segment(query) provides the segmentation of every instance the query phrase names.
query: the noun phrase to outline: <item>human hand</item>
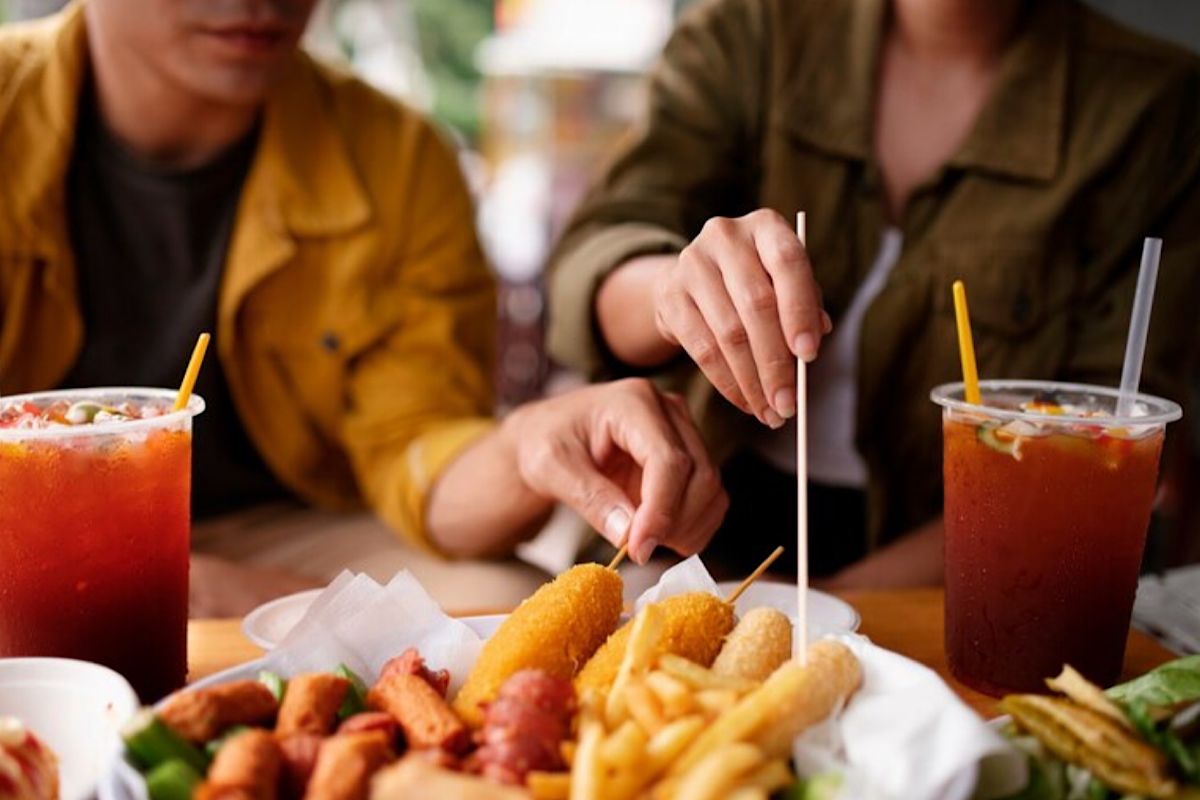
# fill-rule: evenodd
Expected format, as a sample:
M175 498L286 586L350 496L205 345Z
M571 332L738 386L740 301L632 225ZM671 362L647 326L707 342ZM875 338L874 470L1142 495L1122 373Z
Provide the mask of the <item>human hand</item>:
M647 380L631 379L588 387L522 407L507 417L500 431L513 453L521 479L533 493L566 503L617 547L627 542L631 558L644 565L657 545L665 545L683 555L695 554L706 545L723 519L729 503L716 470L681 398L661 393Z
M655 323L662 338L683 347L718 391L732 403L774 429L796 413L795 358L814 359L823 336L832 330L832 322L822 307L821 295L805 250L792 227L774 210L761 209L735 219L718 217L710 219L692 243L660 270L654 284Z

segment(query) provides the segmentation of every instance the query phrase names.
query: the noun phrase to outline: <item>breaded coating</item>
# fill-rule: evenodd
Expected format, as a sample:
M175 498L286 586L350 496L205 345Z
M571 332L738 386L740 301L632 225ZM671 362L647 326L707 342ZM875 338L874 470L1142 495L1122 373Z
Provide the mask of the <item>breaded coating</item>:
M463 754L470 747L470 734L463 722L447 704L439 692L425 678L409 673L393 672L380 679L368 694L367 703L371 709L388 713L398 724L410 749L439 748L457 754Z
M341 734L327 738L321 746L315 768L304 795L304 800L367 800L371 779L375 772L393 760L395 755L385 733L380 730L359 733Z
M479 728L483 721L483 705L496 697L502 684L513 674L524 669L539 669L555 677L571 679L617 627L622 609L622 581L616 572L597 564L584 564L573 567L523 601L485 644L466 682L455 699L453 707L472 728Z
M300 733L309 733L322 736L330 734L336 726L338 711L350 687L348 679L327 673L313 673L296 676L289 681L279 710L276 733L280 738Z
M726 636L734 627L734 609L720 598L706 592L690 592L668 598L658 603L664 614L663 632L655 657L667 653L675 654L707 667L713 663ZM626 648L631 628L632 621L614 632L578 674L575 685L578 696L583 697L590 691L607 692L615 679Z
M269 722L278 711L278 704L271 692L262 684L254 680L240 680L203 689L179 692L167 699L158 713L160 720L184 739L197 744L209 741L228 728L238 725L259 725Z
M251 728L235 736L223 745L217 753L206 779L196 790L195 797L199 800L215 800L219 798L242 798L246 800L276 800L282 764L282 754L274 737L266 730Z
M791 657L792 641L792 626L789 618L777 609L766 607L750 610L739 622L727 638L712 666L713 671L719 675L744 678L760 683Z

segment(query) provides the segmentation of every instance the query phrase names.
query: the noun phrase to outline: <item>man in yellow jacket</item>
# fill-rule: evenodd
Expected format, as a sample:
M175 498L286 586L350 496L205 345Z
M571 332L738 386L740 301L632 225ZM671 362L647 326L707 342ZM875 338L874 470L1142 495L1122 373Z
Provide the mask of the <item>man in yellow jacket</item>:
M525 407L498 425L491 418L490 367L494 333L494 291L472 227L472 208L452 152L421 116L301 53L296 46L315 0L210 2L200 0L87 0L46 21L0 30L0 394L89 385L173 385L199 330L214 329L216 350L198 388L209 403L194 440L194 505L198 516L217 515L289 496L335 510L367 505L407 542L448 556L473 557L505 553L539 527L557 499L571 505L615 543L627 538L639 562L659 543L690 553L704 545L724 513L724 493L682 405L638 381L593 388Z

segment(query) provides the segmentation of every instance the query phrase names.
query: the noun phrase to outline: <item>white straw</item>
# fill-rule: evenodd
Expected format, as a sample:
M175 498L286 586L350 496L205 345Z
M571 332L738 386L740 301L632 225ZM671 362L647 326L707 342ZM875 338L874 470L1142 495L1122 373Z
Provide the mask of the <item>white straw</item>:
M1162 239L1149 237L1145 240L1132 311L1116 410L1117 417L1125 417L1130 414L1137 394L1143 362L1155 287L1162 247Z
M806 365L803 359L798 357L796 379L796 413L795 417L796 437L797 525L796 551L797 599L797 622L794 640L794 657L804 664L807 651L808 527L807 464L806 432L807 428L807 418ZM796 233L802 245L806 245L806 213L802 211L796 214Z

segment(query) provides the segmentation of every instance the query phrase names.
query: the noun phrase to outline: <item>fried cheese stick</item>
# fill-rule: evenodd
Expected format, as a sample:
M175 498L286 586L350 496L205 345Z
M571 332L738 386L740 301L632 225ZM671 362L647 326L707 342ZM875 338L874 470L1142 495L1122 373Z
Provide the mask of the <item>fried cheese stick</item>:
M570 680L616 628L622 609L622 581L616 572L597 564L583 564L570 568L553 581L542 586L516 609L485 644L475 665L453 703L454 710L474 729L483 723L483 705L495 699L502 684L513 674L524 669L539 669L552 676Z
M747 612L726 639L712 666L713 673L724 676L744 678L761 683L777 668L791 657L792 643L792 624L788 617L777 609L766 607L760 607Z

